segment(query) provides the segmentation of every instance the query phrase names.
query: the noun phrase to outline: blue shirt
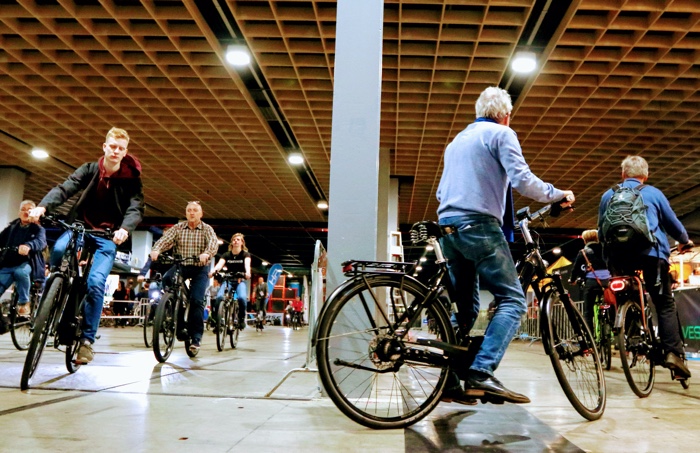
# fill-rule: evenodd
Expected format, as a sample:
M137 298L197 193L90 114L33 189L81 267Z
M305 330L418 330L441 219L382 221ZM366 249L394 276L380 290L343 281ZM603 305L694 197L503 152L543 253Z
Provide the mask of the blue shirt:
M439 218L473 214L485 214L495 217L501 225L505 210L508 183L522 195L543 203L555 202L565 197L564 192L543 181L533 174L525 161L516 133L509 127L490 121L476 121L459 133L447 147L444 156L444 168L437 192L437 198L440 203L437 213Z
M658 247L653 247L649 250L645 252L646 255L658 257L668 261L670 254L670 250L669 243L666 236L668 234L674 239L683 244L687 243L689 239L688 235L684 227L677 217L665 195L658 189L649 185L645 185L640 191L644 203L647 207L647 221L649 229L657 239ZM601 238L602 236L602 226L605 210L613 194L613 189L611 188L603 194L599 208L598 229ZM639 180L634 178L627 178L622 183L622 187L635 187L643 183Z

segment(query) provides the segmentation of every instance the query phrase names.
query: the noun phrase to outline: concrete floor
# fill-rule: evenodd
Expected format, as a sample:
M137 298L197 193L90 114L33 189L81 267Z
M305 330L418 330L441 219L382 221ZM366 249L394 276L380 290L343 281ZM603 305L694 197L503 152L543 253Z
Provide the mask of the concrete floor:
M605 415L597 422L587 422L574 411L563 394L540 343L513 342L496 375L510 388L528 395L533 402L527 405L476 405L441 404L428 418L405 430L374 431L356 424L343 416L327 398L321 396L316 373L309 371L294 372L270 397L264 396L279 384L289 371L304 366L309 330L293 331L283 327L268 327L262 335L249 328L242 333L238 349L216 352L214 334L206 332L198 358L188 359L180 342L167 363L159 364L143 343L142 330L136 327L100 329L101 339L95 344L96 360L73 375L66 373L63 355L51 349L45 352L32 383L33 388L24 393L18 389L25 353L15 350L7 334L0 338L0 451L62 452L107 451L306 452L351 452L358 451L403 452L468 451L529 452L639 452L696 451L700 442L700 431L694 426L694 417L700 413L700 385L684 391L678 383L671 382L666 370L659 370L656 386L650 398L638 399L628 387L616 358L611 371L606 373L608 397ZM691 362L691 371L700 377L700 362Z

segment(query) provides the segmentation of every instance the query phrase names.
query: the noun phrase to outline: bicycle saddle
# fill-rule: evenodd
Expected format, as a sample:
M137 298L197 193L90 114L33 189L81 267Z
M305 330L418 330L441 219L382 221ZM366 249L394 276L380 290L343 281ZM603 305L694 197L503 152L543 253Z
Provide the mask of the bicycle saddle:
M442 236L441 227L434 221L423 221L415 223L411 228L410 233L411 240L414 245L419 244L423 242L427 242L428 239L432 237L438 239Z

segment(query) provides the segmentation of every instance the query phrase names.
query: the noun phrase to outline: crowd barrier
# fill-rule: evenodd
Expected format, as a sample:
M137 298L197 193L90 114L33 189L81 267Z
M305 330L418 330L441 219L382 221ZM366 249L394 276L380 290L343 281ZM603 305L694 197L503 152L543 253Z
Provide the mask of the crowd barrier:
M150 300L147 298L143 298L138 300L113 300L103 305L101 320L113 320L118 319L123 320L134 319L138 320L137 325L143 325L143 322L146 318L150 309ZM113 310L115 304L134 304L134 306L130 312L132 314L122 315L114 315Z

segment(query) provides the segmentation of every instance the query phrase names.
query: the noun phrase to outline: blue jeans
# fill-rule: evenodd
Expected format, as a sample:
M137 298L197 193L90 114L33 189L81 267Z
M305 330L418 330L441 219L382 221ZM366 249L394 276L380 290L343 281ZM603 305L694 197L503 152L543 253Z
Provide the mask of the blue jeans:
M490 291L495 299L496 311L486 330L483 343L470 368L492 376L502 359L508 345L519 327L522 315L526 313L526 302L509 248L499 224L494 217L483 215L465 215L440 219L440 224L454 227L458 230L452 234L444 236L440 241L445 256L448 260L449 273L454 287L455 299L460 312L464 310L472 321L468 328L472 327L480 308L478 293L479 287Z
M31 280L31 265L27 262L13 267L8 267L0 269L0 296L11 286L14 280L18 303L21 305L29 302L29 291Z
M95 249L90 272L87 278L87 292L83 305L82 338L94 343L96 333L98 329L103 306L106 281L113 267L117 245L110 239L86 235L85 240L88 247ZM59 266L73 232L67 231L60 236L51 252L50 263L52 267Z
M208 270L208 266L198 266L191 265L182 267L182 274L185 279L191 279L189 288L190 300L190 304L187 327L188 333L193 344L200 344L204 329L204 322L205 294L209 283ZM166 288L171 286L173 282L173 277L175 270L174 265L163 277L163 283Z

